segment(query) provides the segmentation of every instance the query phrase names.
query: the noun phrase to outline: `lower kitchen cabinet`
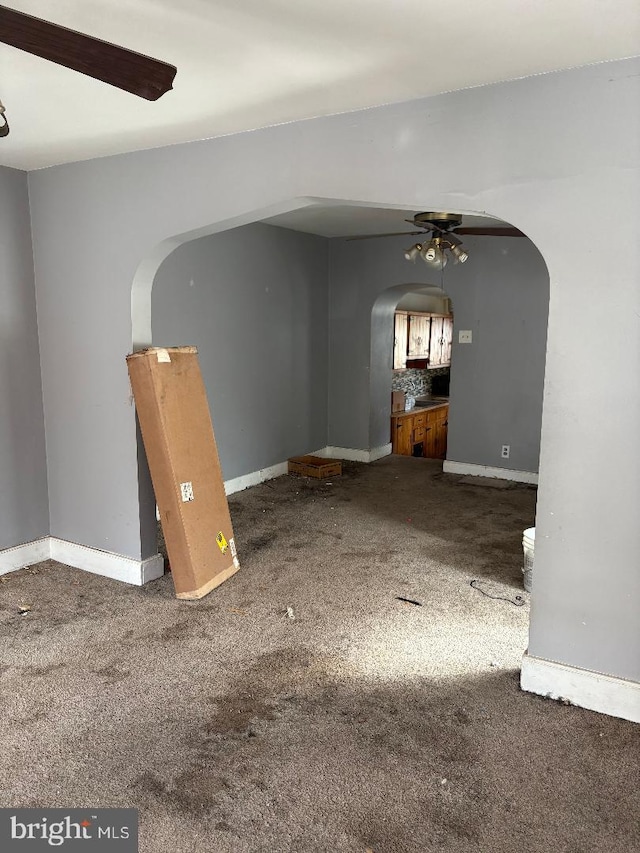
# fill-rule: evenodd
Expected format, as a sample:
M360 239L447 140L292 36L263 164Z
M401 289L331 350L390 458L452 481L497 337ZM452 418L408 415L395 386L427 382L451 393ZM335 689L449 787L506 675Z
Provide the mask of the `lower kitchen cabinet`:
M398 415L392 416L392 452L401 455L412 455L413 429L413 424L412 419Z
M399 455L418 456L443 459L446 457L449 407L446 403L436 407L426 408L417 408L410 411L391 415L391 434L392 452Z

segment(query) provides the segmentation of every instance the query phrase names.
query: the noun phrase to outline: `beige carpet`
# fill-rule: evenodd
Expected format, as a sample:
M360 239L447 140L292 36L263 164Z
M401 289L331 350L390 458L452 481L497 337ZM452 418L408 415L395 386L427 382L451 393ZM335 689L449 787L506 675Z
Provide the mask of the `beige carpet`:
M50 562L6 576L0 587L1 679L0 780L1 806L127 806L139 808L143 853L336 853L371 850L375 853L546 851L627 853L640 850L639 726L524 694L518 688L518 666L527 642L528 596L522 589L522 531L534 523L535 489L519 486L503 490L462 483L431 460L391 457L369 466L350 464L330 483L286 476L232 497L231 505L242 570L200 603L175 600L170 575L140 590ZM525 605L489 598L469 586L477 578L484 591ZM24 616L17 609L24 603L33 605Z

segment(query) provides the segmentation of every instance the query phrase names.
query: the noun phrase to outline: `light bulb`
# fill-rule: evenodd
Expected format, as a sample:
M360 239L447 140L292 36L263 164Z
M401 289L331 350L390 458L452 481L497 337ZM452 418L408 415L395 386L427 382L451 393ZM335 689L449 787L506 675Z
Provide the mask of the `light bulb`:
M421 254L425 262L431 267L437 269L441 269L447 264L447 258L443 251L440 238L437 237L432 239L428 245L424 246Z

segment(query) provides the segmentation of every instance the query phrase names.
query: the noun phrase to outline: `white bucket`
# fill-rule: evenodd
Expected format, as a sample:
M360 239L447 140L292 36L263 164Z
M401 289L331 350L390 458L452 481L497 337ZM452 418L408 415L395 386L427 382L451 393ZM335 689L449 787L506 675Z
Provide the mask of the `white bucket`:
M534 552L535 542L535 527L526 529L523 533L523 549L524 553L523 576L524 587L526 591L531 592L532 588L533 576Z

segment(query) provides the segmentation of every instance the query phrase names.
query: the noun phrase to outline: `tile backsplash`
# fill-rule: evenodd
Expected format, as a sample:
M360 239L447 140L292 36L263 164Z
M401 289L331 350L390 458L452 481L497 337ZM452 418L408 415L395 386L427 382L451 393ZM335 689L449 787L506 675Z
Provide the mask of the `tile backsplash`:
M407 394L415 397L430 394L431 390L432 379L434 375L447 375L451 369L445 366L444 368L424 369L411 369L393 371L392 390L403 391Z

